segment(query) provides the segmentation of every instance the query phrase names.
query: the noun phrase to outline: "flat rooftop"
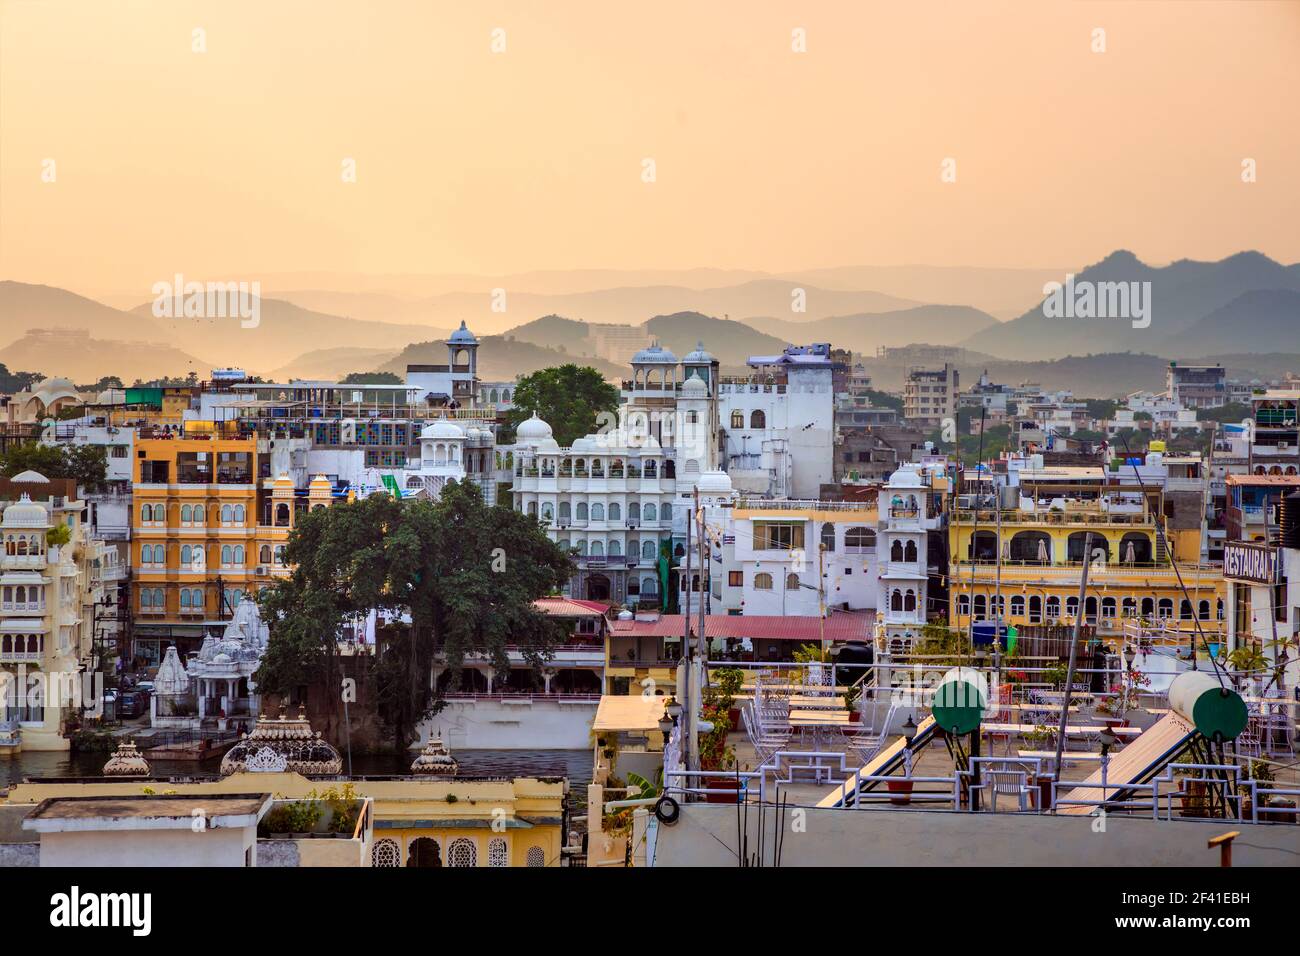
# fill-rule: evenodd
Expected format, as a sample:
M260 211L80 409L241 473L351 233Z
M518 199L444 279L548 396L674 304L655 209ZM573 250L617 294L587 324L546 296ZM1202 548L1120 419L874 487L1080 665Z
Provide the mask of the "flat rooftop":
M29 813L23 823L24 829L46 832L105 829L154 829L189 828L200 813L212 825L238 826L254 824L271 800L271 794L210 794L117 797L112 796L57 797L44 800Z

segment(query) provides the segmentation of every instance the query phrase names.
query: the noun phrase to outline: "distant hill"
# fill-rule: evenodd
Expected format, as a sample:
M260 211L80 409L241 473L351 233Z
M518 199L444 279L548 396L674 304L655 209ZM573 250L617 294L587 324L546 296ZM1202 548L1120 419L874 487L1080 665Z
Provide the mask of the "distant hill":
M1084 355L1069 355L1050 361L1013 361L963 350L954 358L963 391L976 382L986 369L992 381L1007 384L1038 383L1048 390L1070 390L1078 397L1097 398L1120 398L1139 390L1160 392L1164 389L1169 361L1166 357L1143 353L1111 353ZM1273 379L1300 367L1300 353L1265 356L1234 354L1180 356L1178 361L1188 364L1222 364L1227 370L1228 377L1245 381ZM862 361L876 388L893 391L902 389L908 365L920 364L903 352L885 359L866 356Z
M212 365L171 346L145 342L95 338L81 329L59 330L29 329L22 337L0 349L0 362L12 369L39 370L47 376L63 376L78 382L93 382L106 375L116 375L124 382L186 375L193 371L205 379Z
M1148 328L1134 328L1129 318L1048 318L1040 305L1014 320L982 330L958 343L976 350L1014 359L1049 359L1072 353L1136 351L1166 354L1179 350L1177 335L1195 326L1202 320L1251 291L1300 290L1300 270L1276 262L1257 252L1243 252L1215 263L1181 260L1162 268L1148 266L1128 251L1119 251L1080 271L1075 278L1076 288L1079 282L1151 282L1151 322ZM1293 335L1290 340L1274 338L1238 342L1236 348L1262 352L1289 350L1295 340ZM1242 300L1235 315L1253 323L1256 310L1274 308L1266 301Z
M276 369L258 373L270 381L283 382L293 378L336 381L352 372L369 370L394 358L399 350L342 347L309 351Z
M963 340L975 333L998 325L998 321L987 313L971 307L958 305L925 305L894 311L834 316L810 322L796 322L768 317L745 318L745 324L782 338L791 343L824 342L870 354L880 347L899 347L916 341L950 343Z
M873 291L828 289L790 279L762 278L724 286L649 285L602 288L579 292L537 293L487 285L478 290L448 292L411 301L392 296L368 293L340 299L336 293L292 292L299 302L338 302L354 306L368 319L400 317L407 321L417 317L428 324L454 328L463 319L476 334L497 334L517 326L520 316L570 316L586 322L636 325L654 316L694 310L712 316L783 315L810 320L838 314L885 311L923 304ZM793 292L801 288L807 312L792 313ZM505 312L495 310L500 306L492 294L495 287L505 292Z
M590 338L590 326L587 322L565 318L559 315L551 314L510 329L505 333L508 337L540 346L564 351L572 356L593 354L593 344Z
M695 349L700 342L724 366L743 366L751 356L779 354L791 341L805 342L804 338L787 340L763 333L740 321L721 319L696 312L679 312L674 314L655 316L643 324L647 333L681 358Z
M351 347L400 349L411 341L427 338L434 330L427 326L372 322L311 311L285 301L263 297L260 301L260 317L256 327L243 328L238 318L153 318L162 329L165 339L184 349L208 355L214 362L235 366L259 364L258 360L274 362L277 356L295 356L307 345L321 349ZM131 311L136 315L151 316L152 303L146 303Z
M478 376L483 381L512 381L519 375L528 374L542 368L559 366L570 362L594 368L607 379L620 380L628 375L629 370L597 358L571 356L557 350L502 336L480 336L480 346L478 352ZM374 371L389 371L404 377L408 364L446 364L447 353L445 340L411 343L395 357L377 367Z
M1206 316L1190 327L1172 336L1169 347L1185 354L1204 354L1232 351L1262 343L1273 348L1260 349L1267 352L1275 348L1300 347L1300 291L1288 289L1271 289L1246 292Z
M142 316L119 310L61 288L6 280L0 283L0 347L16 340L32 329L81 329L102 340L128 340L165 341L166 337L151 316Z

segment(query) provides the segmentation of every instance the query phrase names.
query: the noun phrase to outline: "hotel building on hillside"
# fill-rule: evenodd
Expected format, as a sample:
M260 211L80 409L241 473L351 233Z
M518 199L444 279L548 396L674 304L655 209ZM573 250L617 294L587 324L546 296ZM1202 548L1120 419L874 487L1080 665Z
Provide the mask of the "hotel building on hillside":
M959 393L959 373L957 368L946 361L942 368L935 369L931 368L913 367L908 369L904 389L904 417L912 424L923 428L932 429L941 427L945 419L956 419Z

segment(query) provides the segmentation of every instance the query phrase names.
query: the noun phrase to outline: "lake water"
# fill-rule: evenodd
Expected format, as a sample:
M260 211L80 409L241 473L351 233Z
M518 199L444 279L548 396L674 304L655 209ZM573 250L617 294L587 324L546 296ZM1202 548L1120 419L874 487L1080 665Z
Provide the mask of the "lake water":
M459 750L453 752L463 778L526 776L567 777L573 789L580 790L591 782L593 770L593 753L589 750ZM75 753L24 752L15 757L0 757L0 791L20 782L26 777L82 777L99 776L109 756L105 753ZM352 759L353 776L408 774L415 751L407 755L355 754ZM202 761L151 761L151 776L157 778L172 776L218 776L220 760Z

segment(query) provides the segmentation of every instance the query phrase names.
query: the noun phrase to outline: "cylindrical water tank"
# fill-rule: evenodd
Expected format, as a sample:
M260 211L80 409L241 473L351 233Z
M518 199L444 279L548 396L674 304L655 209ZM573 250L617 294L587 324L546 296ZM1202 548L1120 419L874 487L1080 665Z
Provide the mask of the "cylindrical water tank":
M1248 718L1246 704L1236 692L1221 685L1216 677L1204 671L1186 671L1175 678L1169 687L1168 698L1171 709L1193 725L1202 736L1218 740L1233 740L1244 730Z
M937 724L948 733L958 735L970 733L977 730L989 699L987 681L983 674L972 668L955 667L947 671L936 685L932 709Z

